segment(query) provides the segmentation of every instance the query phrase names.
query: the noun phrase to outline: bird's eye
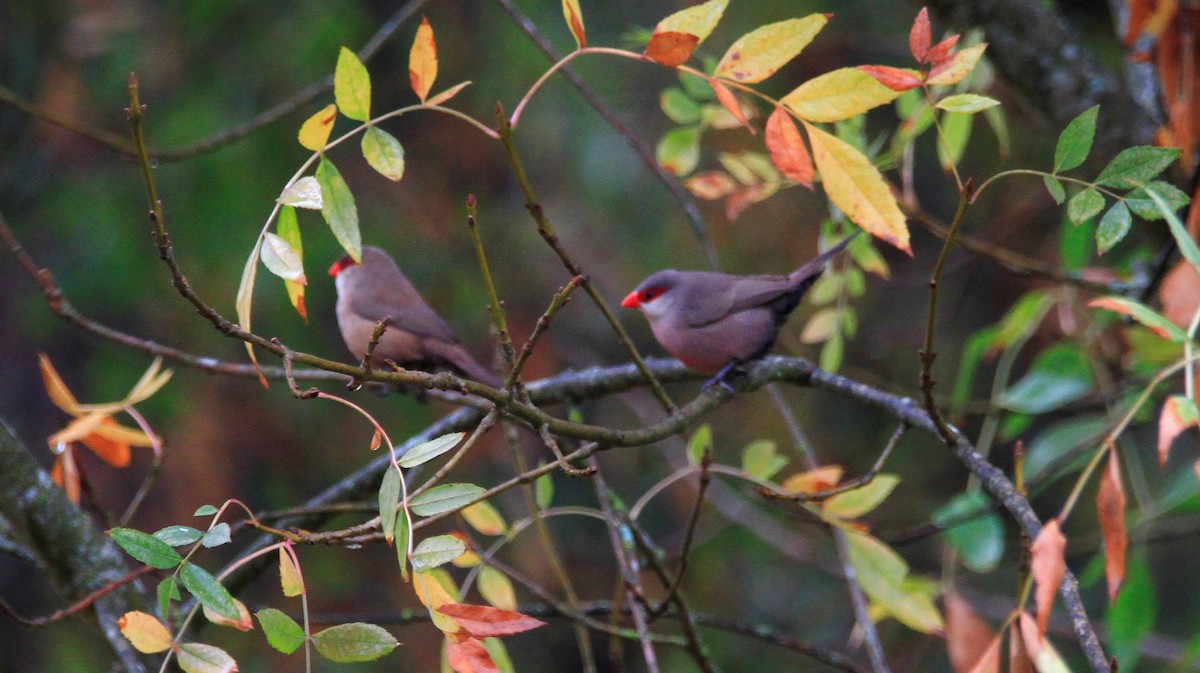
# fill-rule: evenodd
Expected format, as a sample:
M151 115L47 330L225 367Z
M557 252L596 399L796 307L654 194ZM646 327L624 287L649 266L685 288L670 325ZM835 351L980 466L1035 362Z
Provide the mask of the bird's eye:
M663 288L648 288L650 289L643 290L640 297L640 301L643 303L649 302L660 296L664 292Z

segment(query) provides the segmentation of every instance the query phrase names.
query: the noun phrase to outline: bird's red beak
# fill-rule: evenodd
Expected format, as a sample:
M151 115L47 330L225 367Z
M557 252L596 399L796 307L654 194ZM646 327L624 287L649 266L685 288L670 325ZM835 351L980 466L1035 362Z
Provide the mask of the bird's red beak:
M352 258L349 255L345 255L340 258L329 268L328 273L329 277L336 277L341 272L347 268L356 264Z
M625 297L621 302L621 306L627 308L641 308L641 302L639 298L639 292L635 289Z

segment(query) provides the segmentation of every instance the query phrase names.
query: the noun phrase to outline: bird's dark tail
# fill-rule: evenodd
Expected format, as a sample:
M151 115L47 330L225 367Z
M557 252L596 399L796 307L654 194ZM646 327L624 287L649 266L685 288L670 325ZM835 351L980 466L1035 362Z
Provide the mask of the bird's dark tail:
M799 294L803 294L816 281L824 267L831 259L843 251L858 234L860 230L857 230L832 247L806 263L787 276L791 282L796 285Z

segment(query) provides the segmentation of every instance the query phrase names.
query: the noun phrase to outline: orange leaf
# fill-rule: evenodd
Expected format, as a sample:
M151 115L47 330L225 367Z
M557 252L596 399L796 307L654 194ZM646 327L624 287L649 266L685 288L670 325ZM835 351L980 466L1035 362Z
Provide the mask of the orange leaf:
M306 321L308 320L305 297L305 286L293 280L284 280L285 287L288 292L289 300L299 315Z
M744 126L754 135L757 131L752 127L735 94L727 87L719 81L715 79L710 79L709 84L713 89L720 104Z
M1100 482L1097 497L1098 518L1105 541L1105 568L1110 602L1114 601L1125 576L1127 541L1125 518L1126 497L1123 488L1117 454L1110 448L1109 465Z
M1196 404L1184 395L1173 395L1166 401L1160 414L1159 425L1158 452L1160 467L1165 465L1173 442L1182 432L1190 427L1200 427Z
M685 181L685 187L697 197L706 200L714 200L719 199L731 193L737 188L737 184L728 174L721 171L706 171L692 176Z
M75 459L72 446L68 445L55 461L51 472L52 480L62 488L71 502L78 505L81 499L81 491L80 474Z
M426 17L423 17L422 22L417 31L410 53L409 72L412 88L420 100L424 103L433 84L436 79L438 66L437 51L433 30Z
M827 465L791 476L782 483L781 488L785 493L812 493L827 490L836 486L841 481L844 471L841 465Z
M1022 639L1019 624L1014 622L1009 628L1009 673L1033 673L1032 661Z
M99 432L93 432L83 437L80 441L102 459L109 464L115 467L122 468L128 466L131 456L130 445L126 442L117 441L106 437ZM111 417L105 417L100 427L117 425L116 421Z
M945 609L946 641L949 658L956 673L965 673L969 671L981 673L997 673L999 665L999 635L994 632L987 623L976 614L967 600L956 591L952 590L945 595Z
M726 216L728 220L733 221L748 207L764 200L773 194L776 190L775 185L759 184L746 187L730 194L726 202Z
M1162 315L1179 327L1186 328L1192 318L1200 307L1200 271L1186 260L1180 259L1164 277L1159 290L1159 298L1162 305ZM1200 212L1200 208L1193 208L1191 212ZM1193 201L1200 195L1193 195Z
M941 85L947 85L959 83L974 69L987 46L986 42L969 48L956 53L941 63L933 67L927 80L928 84Z
M1042 529L1031 546L1031 573L1037 585L1035 595L1037 607L1037 619L1038 633L1044 637L1054 599L1065 573L1065 553L1066 540L1060 529L1059 519L1051 519Z
M928 14L927 8L922 7L914 21L909 38L910 50L915 59L919 62L923 62L930 49L931 43L931 26Z
M812 190L815 170L810 156L798 129L788 113L781 107L777 107L768 119L765 131L765 141L773 163L784 176Z
M437 607L437 611L454 619L459 625L473 636L480 638L502 636L525 632L544 625L545 622L521 613L483 605L471 605L456 603L448 603Z
M926 56L926 61L936 66L942 64L950 55L960 38L960 34L954 34L946 38L930 49Z
M48 356L44 353L39 353L38 358L44 384L52 402L62 410L74 415L78 413L78 403L53 366Z
M577 48L581 49L586 47L586 36L584 26L584 22L578 0L562 0L562 7L565 21L577 44Z
M695 35L675 32L659 32L652 36L643 55L644 57L667 67L676 67L687 61L695 50L699 42L699 38Z
M447 662L453 670L459 673L498 673L498 668L486 650L481 640L474 638L461 639L448 637L446 643L446 654Z
M919 87L923 83L920 74L913 70L879 65L865 65L856 67L857 69L870 75L883 85L894 91L902 92Z

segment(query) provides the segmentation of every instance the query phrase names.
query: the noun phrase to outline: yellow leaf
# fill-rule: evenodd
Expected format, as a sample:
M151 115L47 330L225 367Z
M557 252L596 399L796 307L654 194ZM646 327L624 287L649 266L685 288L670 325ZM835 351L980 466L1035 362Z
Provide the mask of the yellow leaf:
M139 611L130 611L121 616L118 621L118 626L122 633L138 651L147 654L162 652L170 648L173 640L169 631L157 618L147 613Z
M715 76L745 83L755 83L764 80L801 52L827 23L829 16L825 14L813 14L803 18L787 20L763 26L741 37L729 48L716 69Z
M152 446L153 442L149 436L140 429L127 427L113 421L103 423L95 430L95 434L114 442L125 443L135 446Z
M465 81L453 86L430 98L426 102L427 105L439 105L449 100L459 93L463 89L471 84L471 81Z
M424 103L437 75L438 62L436 45L433 30L427 18L423 17L422 22L417 31L410 53L409 72L411 85L420 100Z
M236 310L239 326L246 331L251 331L251 317L254 285L262 243L261 237L257 242L245 265L236 298ZM264 388L269 387L266 378L259 367L253 347L250 343L246 342L245 347L251 361L258 372L260 382Z
M811 79L785 96L780 102L803 120L815 122L832 122L848 119L895 100L902 93L886 87L870 75L855 68L841 68Z
M503 535L507 530L507 526L503 517L498 510L486 501L481 501L462 509L461 514L467 522L481 534L490 536Z
M106 418L110 418L108 414L94 412L81 415L72 420L67 427L52 435L47 440L49 445L53 447L61 443L76 441L96 431Z
M655 28L654 33L674 32L695 35L699 43L709 36L721 18L729 0L708 0L710 1L677 12L661 20Z
M249 612L244 603L234 597L233 601L238 611L239 617L235 620L224 617L212 610L206 605L203 606L203 612L206 618L211 622L215 624L234 628L240 631L248 631L253 629L253 623Z
M586 47L586 37L583 17L578 0L562 0L562 8L565 21L577 44L577 48L581 49Z
M876 508L889 496L900 481L899 476L892 474L877 474L872 481L860 487L841 493L830 498L823 503L823 511L828 515L844 519L854 519L863 516Z
M306 120L302 125L298 134L298 141L304 147L312 151L319 152L325 148L337 116L337 105L329 104Z
M859 151L847 143L805 122L817 167L829 199L853 221L872 235L910 254L909 234L905 219L888 184L875 166Z
M305 588L302 576L292 556L286 548L280 546L279 553L279 565L281 586L283 594L288 597L295 597L305 593Z
M452 593L445 585L453 583L445 572L440 569L414 573L414 592L423 605L428 609L434 624L438 629L448 634L458 633L463 630L452 618L439 612L437 608L444 605L457 603L456 590Z
M508 577L501 572L490 566L485 566L481 568L478 584L479 592L488 603L498 608L515 611L518 607L513 586Z
M39 353L38 358L44 384L51 400L54 404L67 413L74 415L78 413L78 403L53 366L48 356L44 353Z
M810 493L827 490L836 486L840 482L845 469L839 465L828 465L791 476L782 483L781 487L784 492L791 493Z
M930 72L927 82L932 85L946 85L955 84L963 80L976 66L988 44L984 43L963 50L955 54L946 62L933 68Z

